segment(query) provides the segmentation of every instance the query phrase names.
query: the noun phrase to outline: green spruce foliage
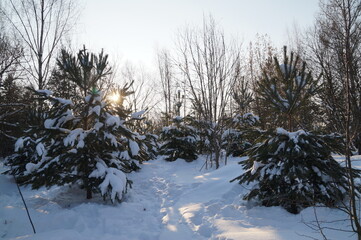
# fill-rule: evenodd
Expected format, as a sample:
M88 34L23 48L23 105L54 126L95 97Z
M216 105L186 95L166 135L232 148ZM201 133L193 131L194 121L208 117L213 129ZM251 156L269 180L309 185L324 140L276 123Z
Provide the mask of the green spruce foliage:
M320 89L320 76L317 78L313 78L312 74L306 68L306 62L301 62L300 58L292 53L292 51L288 57L286 47L284 47L284 59L281 65L277 57L274 58L273 65L273 71L268 71L264 70L263 74L257 84L256 91L264 108L264 110L269 112L267 119L261 119L261 121L267 121L270 126L284 126L291 131L293 131L295 127L307 128L311 126L312 116L317 106L314 102L315 95Z
M245 173L234 179L232 181L238 180L240 184L247 184L254 183L253 187L249 193L244 196L245 200L257 199L263 206L282 206L288 211L295 214L300 212L303 208L320 204L330 207L334 207L344 199L348 190L347 175L347 171L331 156L331 152L336 152L340 153L343 149L340 143L340 137L329 135L318 135L300 130L296 132L289 132L279 127L275 133L265 133L259 138L260 143L248 152L249 158L241 163L246 171Z
M280 65L276 57L274 61L274 72L265 72L262 79L258 84L258 92L264 102L266 108L272 109L270 116L274 119L273 124L279 124L280 128L275 131L270 130L265 132L257 139L258 143L247 152L248 159L240 163L246 172L231 181L238 180L240 184L253 184L253 188L243 198L247 200L255 199L265 206L281 206L291 213L299 213L303 208L320 204L331 207L335 206L344 199L348 190L348 184L347 171L332 157L331 153L341 153L344 148L342 142L337 135L320 135L306 131L307 125L304 119L306 117L312 119L311 107L315 105L314 96L319 88L318 79L314 79L310 72L306 72L306 62L300 63L298 57L294 57L293 52L288 56L284 47L284 63ZM294 131L297 126L300 130Z
M244 154L251 146L252 148L255 132L258 130L254 127L259 123L259 118L251 113L247 113L242 115L238 114L232 118L227 119L227 125L231 127L225 130L222 135L222 149L226 149L227 156L231 155L234 156L240 156Z
M41 96L42 106L50 106L42 114L41 126L25 132L24 136L17 141L16 148L17 153L6 162L11 168L10 174L14 174L20 184L31 184L33 188L38 188L43 186L50 187L54 185L77 185L86 190L87 199L92 198L93 193L98 193L112 201L121 200L130 183L125 174L139 168L136 163L139 158L140 147L139 143L144 137L128 128L126 123L132 118L130 113L120 108L116 111L98 89L100 80L106 77L110 72L107 61L107 56L102 53L98 55L88 53L85 47L75 56L63 50L61 56L58 60L59 71L63 77L76 84L80 100L75 104L70 100L53 97L53 92L46 90L39 90L35 93ZM122 90L127 96L128 92L126 88Z
M32 90L35 100L39 102L44 106L41 114L36 109L27 111L28 126L23 133L23 137L18 138L15 144L15 153L7 157L6 160L7 165L12 168L7 172L15 176L19 184L31 184L35 188L42 186L50 186L52 174L47 178L41 177L43 173L39 174L32 174L30 173L32 169L46 163L49 159L48 154L48 148L51 146L57 147L61 139L68 130L63 128L72 117L68 119L67 118L72 115L71 108L72 103L63 99L55 98L51 96L52 92L47 90ZM50 119L52 119L58 128L52 127L48 129L46 127Z
M195 129L189 125L191 121L190 117L181 118L183 117L174 117L172 125L163 128L160 135L160 139L163 143L160 147L160 154L168 156L165 159L168 161L174 161L180 158L190 162L198 158L196 145L197 141L197 137Z

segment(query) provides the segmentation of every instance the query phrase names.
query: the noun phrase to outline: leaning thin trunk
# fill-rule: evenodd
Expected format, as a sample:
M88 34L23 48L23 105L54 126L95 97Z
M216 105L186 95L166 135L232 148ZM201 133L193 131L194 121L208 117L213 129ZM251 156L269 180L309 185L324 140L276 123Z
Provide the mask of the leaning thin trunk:
M346 110L346 132L345 130L346 138L346 165L348 172L349 182L350 212L350 216L351 224L358 236L358 240L361 240L361 226L359 220L359 213L357 209L356 202L356 193L354 179L352 172L351 153L350 149L351 149L352 140L351 135L350 129L351 125L351 91L350 87L351 75L351 48L349 40L351 36L347 35L345 43L345 55L344 57L346 69L345 88ZM348 33L350 31L345 31Z
M87 197L86 198L88 199L92 199L92 192L90 187L88 185L87 190Z

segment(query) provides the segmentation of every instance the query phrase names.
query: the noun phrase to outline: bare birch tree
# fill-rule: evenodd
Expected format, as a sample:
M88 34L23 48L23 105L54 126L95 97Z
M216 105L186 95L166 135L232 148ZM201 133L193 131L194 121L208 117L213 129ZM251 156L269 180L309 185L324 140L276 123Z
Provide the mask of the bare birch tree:
M178 36L178 45L179 55L176 64L188 85L189 98L192 100L193 107L199 118L208 122L213 126L212 133L210 139L211 151L215 154L214 158L217 169L219 167L220 153L221 149L220 144L220 138L224 122L223 120L227 113L227 106L232 95L232 91L236 83L240 78L240 67L241 59L239 46L235 43L227 43L223 31L218 28L214 19L210 16L209 19L204 19L203 27L200 29L194 29L188 28Z
M0 151L0 156L4 156L4 155L12 152L14 142L17 137L20 119L23 119L20 115L26 105L22 101L23 88L22 90L19 83L19 76L21 72L19 69L19 62L23 55L22 46L16 41L8 37L4 32L0 32L0 141L2 144L2 148Z
M273 70L272 65L273 56L277 56L277 51L270 39L268 35L256 35L255 41L250 43L247 49L247 56L245 64L245 82L250 85L254 96L253 97L252 108L255 114L259 116L261 125L263 129L269 128L274 120L273 114L270 114L270 110L268 104L262 101L260 96L258 96L256 91L258 82L260 81L259 77L263 75L263 71L267 71L268 74Z
M342 132L345 136L346 140L346 165L348 170L349 184L349 202L341 209L347 213L350 218L352 229L357 234L359 240L361 238L360 210L357 201L357 192L352 172L351 149L354 142L360 142L361 138L361 70L360 66L361 62L361 1L357 0L331 0L320 2L320 6L321 12L316 22L315 28L309 33L309 49L317 70L323 73L323 78L324 90L321 98L325 106L325 113L329 120L329 126L332 126L334 130ZM358 146L360 152L361 146Z
M127 105L131 108L133 112L136 112L144 110L151 110L157 103L154 98L151 97L154 90L151 86L152 78L150 74L148 74L144 68L135 66L130 63L126 63L123 67L121 73L121 79L126 83L132 83L129 89L133 94L128 97L128 103Z
M161 81L162 92L162 96L164 100L165 108L165 112L164 110L166 124L167 126L170 122L169 121L171 116L172 110L172 103L174 79L172 66L170 54L167 50L160 50L157 54L157 61L160 83Z
M55 62L53 57L57 50L63 38L68 32L71 26L70 22L74 8L72 0L6 0L6 3L1 10L5 17L13 28L18 37L22 40L24 47L26 59L23 63L24 68L31 78L30 83L34 88L43 89L46 87L52 66Z

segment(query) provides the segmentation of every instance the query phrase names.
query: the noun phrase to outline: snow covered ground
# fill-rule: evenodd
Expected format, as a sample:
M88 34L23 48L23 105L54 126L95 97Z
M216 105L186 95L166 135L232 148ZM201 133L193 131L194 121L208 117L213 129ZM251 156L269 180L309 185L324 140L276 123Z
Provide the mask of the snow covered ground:
M242 168L237 163L241 158L230 158L227 165L215 170L200 170L205 160L201 158L191 163L180 160L173 162L166 162L160 158L144 163L140 172L127 175L134 183L123 202L119 204L104 203L101 198L95 198L90 201L85 200L85 193L78 190L65 187L54 187L49 190L44 189L33 190L29 187L22 187L22 191L27 202L37 233L34 235L19 194L13 179L8 176L0 175L0 238L4 239L69 240L129 240L133 239L146 240L158 239L162 240L213 239L272 240L307 239L311 237L318 239L323 238L304 223L311 224L315 219L314 208L305 209L298 215L291 214L279 207L259 207L242 200L243 194L247 191L246 186L242 186L235 182L229 183L231 179L241 174ZM316 208L318 220L327 222L325 226L338 229L348 229L349 223L346 216L340 211L326 208ZM356 236L346 232L326 230L326 235L331 239L356 239ZM5 170L0 162L0 173Z

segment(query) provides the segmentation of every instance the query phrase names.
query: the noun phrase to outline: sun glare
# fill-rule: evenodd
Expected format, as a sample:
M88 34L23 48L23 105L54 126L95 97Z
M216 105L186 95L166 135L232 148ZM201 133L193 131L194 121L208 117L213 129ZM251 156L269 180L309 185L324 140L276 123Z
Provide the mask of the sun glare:
M120 99L120 95L116 93L113 94L109 96L109 100L114 103L118 102Z

